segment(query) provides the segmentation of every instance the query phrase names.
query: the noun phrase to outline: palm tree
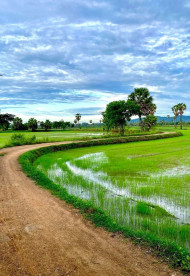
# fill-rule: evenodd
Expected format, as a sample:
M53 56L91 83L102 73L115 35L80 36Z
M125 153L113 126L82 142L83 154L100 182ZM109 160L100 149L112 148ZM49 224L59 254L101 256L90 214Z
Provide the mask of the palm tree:
M163 118L163 121L162 119L160 123L163 125L165 124L165 120Z
M177 118L179 114L178 105L174 105L172 108L172 112L173 112L175 119L174 117L175 123L174 122L175 128L177 127L176 122L177 122Z
M167 115L168 121L167 123L169 124L170 122L169 118L170 120L170 115Z
M78 123L79 123L79 122L81 118L81 114L79 113L78 112L75 116L76 119Z
M79 122L81 118L81 114L79 113L78 112L75 116L75 119L78 123L79 126Z
M172 122L173 122L175 127L176 127L175 124L176 116L173 116L172 118Z
M138 113L135 115L138 115L139 119L139 125L142 129L142 116L151 115L149 114L154 115L154 114L156 110L156 106L153 102L153 97L149 95L151 94L147 88L143 88L135 88L133 92L129 95L128 99L132 101L137 105L140 107Z
M182 116L185 110L187 109L186 104L182 103L180 103L176 106L178 107L178 111L180 116L180 129L182 129Z

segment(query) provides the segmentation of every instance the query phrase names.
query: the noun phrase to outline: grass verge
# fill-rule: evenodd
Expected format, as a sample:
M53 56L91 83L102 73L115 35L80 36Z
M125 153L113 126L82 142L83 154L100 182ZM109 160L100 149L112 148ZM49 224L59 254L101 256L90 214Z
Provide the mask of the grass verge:
M139 137L130 137L106 139L93 140L84 142L74 143L45 147L30 151L24 154L19 157L19 161L21 165L24 172L31 178L36 181L38 185L50 191L54 195L64 200L68 203L71 204L76 208L78 208L85 217L93 222L95 226L102 227L107 230L111 232L120 232L126 237L132 238L135 243L141 243L149 246L153 249L156 254L160 256L169 261L175 267L180 267L182 270L190 272L190 254L186 250L179 246L174 242L172 243L166 240L161 239L152 234L141 231L135 231L127 227L122 227L116 223L101 210L95 207L89 201L83 200L75 196L68 194L67 190L61 186L57 185L48 178L41 172L34 168L33 163L37 158L45 154L53 152L71 149L75 148L101 145L123 143L132 142L153 140L181 136L181 133L168 133L170 134L154 135ZM148 206L144 206L143 212L146 213L149 211L147 207Z

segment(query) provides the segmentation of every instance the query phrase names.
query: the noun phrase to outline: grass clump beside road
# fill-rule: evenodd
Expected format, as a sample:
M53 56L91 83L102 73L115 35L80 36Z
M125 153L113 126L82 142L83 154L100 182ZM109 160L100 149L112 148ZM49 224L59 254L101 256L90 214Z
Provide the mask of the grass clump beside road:
M108 145L110 144L131 142L146 141L153 139L166 138L180 136L180 134L174 134L171 134L155 136L141 137L116 138L91 141L54 146L34 150L26 153L19 158L22 167L26 174L37 182L37 184L51 191L51 193L71 204L75 207L80 209L83 214L97 226L103 227L107 230L114 232L120 231L124 236L133 238L134 241L146 244L152 247L157 254L165 258L169 258L171 263L175 266L179 266L186 271L190 270L190 256L186 249L176 244L176 242L161 238L156 235L152 232L143 231L143 229L136 229L118 222L116 219L114 219L102 209L95 206L93 201L87 200L83 194L83 198L74 195L70 192L68 192L66 188L57 184L48 177L42 172L37 169L33 165L37 158L46 154L64 150L79 148L83 148L91 146ZM163 214L167 217L172 216L159 206L151 205L144 202L137 202L134 206L136 212L146 218L156 214L157 218ZM120 202L120 197L118 197L116 202ZM80 182L85 186L86 182ZM83 160L77 160L79 163ZM147 223L145 219L144 223Z
M16 133L12 135L9 141L10 142L6 144L5 147L14 146L18 146L31 144L35 144L37 142L36 137L35 135L31 136L32 137L27 137L22 134L16 134Z

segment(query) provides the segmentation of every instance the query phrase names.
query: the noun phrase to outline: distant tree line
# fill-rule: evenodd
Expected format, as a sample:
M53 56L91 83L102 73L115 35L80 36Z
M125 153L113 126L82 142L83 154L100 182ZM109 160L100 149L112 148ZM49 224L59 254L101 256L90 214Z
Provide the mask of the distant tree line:
M127 101L123 100L110 102L107 106L105 111L102 114L103 118L99 122L101 126L102 122L104 129L108 131L113 130L119 131L122 136L124 133L126 124L130 121L132 116L138 116L139 120L139 126L142 131L148 131L154 127L158 124L155 114L157 108L153 101L153 98L147 88L142 87L140 88L135 88L133 92L129 95ZM38 129L42 129L45 131L52 129L64 129L76 126L81 127L80 121L82 117L80 113L75 114L74 125L69 122L64 122L63 120L50 122L50 120L38 121L34 118L30 118L27 123L23 123L22 119L12 114L7 113L5 114L0 113L0 129L5 130L9 128L11 123L13 130L28 130L35 131ZM174 115L173 120L173 124L177 127L177 119L180 115L180 128L182 129L183 122L182 121L182 116L184 112L187 108L184 103L180 103L172 106L172 111ZM89 123L91 126L95 124L90 119ZM165 120L161 120L160 124L165 124ZM168 114L166 118L171 118Z
M62 120L58 121L54 121L52 122L49 120L42 121L38 121L34 118L30 118L27 123L23 124L23 122L21 118L17 117L16 116L13 120L12 128L15 130L24 130L29 129L27 130L35 131L38 129L42 129L45 131L47 131L53 128L54 129L65 129L69 127L72 127L72 124L69 122L65 122Z
M62 120L58 121L54 121L52 122L49 120L42 121L38 121L34 118L30 118L27 123L23 123L23 121L22 119L11 114L0 114L0 129L4 130L8 130L11 124L13 130L28 130L35 131L38 129L42 129L45 131L47 131L51 129L65 129L73 126L74 125L69 122L65 122Z

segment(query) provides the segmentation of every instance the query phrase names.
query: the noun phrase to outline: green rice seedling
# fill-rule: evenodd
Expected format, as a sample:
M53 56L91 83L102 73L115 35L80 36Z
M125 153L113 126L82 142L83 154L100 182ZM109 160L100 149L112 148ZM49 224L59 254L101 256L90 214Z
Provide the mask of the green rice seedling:
M152 212L152 207L151 207L145 203L143 202L138 202L136 208L137 213L143 215L150 215Z

